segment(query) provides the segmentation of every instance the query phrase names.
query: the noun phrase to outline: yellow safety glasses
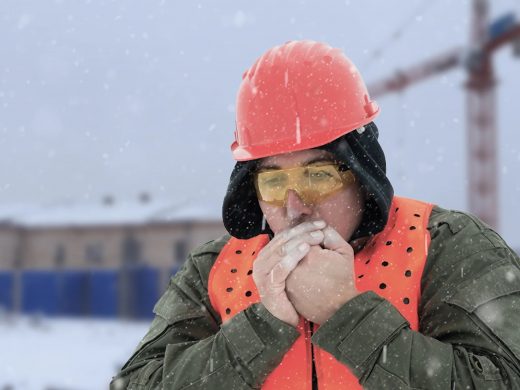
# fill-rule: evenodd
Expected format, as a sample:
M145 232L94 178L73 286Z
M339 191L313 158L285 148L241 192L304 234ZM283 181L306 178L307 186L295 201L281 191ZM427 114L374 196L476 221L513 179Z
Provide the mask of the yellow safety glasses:
M261 170L255 174L254 180L258 198L265 202L275 205L282 206L285 204L288 189L296 191L304 203L309 205L318 203L326 197L355 182L355 176L351 171L332 163L318 163L310 165L285 169Z

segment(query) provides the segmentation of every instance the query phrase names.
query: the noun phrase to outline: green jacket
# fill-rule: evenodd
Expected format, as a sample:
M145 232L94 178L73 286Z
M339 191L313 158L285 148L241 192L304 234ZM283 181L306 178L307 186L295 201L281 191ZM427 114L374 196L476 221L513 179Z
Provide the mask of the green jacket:
M431 236L431 243L421 283L422 296L419 308L420 332L412 331L405 319L393 305L373 292L364 292L348 302L313 334L312 342L333 355L352 370L365 389L520 389L520 259L507 245L500 236L475 217L461 212L446 210L436 206L432 211L428 226ZM208 276L214 262L229 235L201 246L192 252L182 268L171 280L167 290L154 307L156 315L149 330L119 374L111 382L110 389L258 389L268 375L279 363L299 334L296 329L271 315L261 303L253 304L222 326L220 317L211 306L208 295Z

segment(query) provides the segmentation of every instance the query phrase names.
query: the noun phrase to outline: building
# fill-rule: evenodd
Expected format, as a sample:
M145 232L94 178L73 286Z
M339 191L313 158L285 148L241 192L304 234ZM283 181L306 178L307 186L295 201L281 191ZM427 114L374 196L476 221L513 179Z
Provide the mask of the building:
M151 201L148 196L141 196L138 202L118 202L108 196L100 203L86 204L59 204L44 206L13 205L0 208L0 303L12 310L30 312L39 307L47 314L66 314L72 311L78 314L95 315L94 304L108 294L98 294L102 290L113 291L111 309L98 310L128 317L142 317L135 314L135 301L142 299L138 312L151 314L151 305L165 288L171 275L182 265L189 251L198 245L220 236L225 233L220 214L220 205L198 204L174 204L167 202ZM41 295L50 292L46 298ZM69 297L78 295L76 300ZM142 290L147 294L138 294Z

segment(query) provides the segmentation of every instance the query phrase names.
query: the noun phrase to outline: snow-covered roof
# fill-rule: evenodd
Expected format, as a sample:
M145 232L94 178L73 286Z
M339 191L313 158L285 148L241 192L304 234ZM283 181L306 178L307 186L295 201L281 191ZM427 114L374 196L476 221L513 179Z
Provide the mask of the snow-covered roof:
M17 219L22 216L28 214L35 212L41 207L33 204L27 204L17 203L15 204L0 204L0 223L5 224L16 223Z
M183 222L187 221L208 222L216 222L221 220L220 205L201 202L175 204L171 202L154 200L145 203L134 201L117 201L112 204L94 203L63 203L48 205L0 205L0 223L9 223L20 226L31 227L89 226L110 225L144 224L158 222Z
M221 221L221 205L205 204L199 203L201 204L188 204L183 206L170 208L171 209L163 209L155 218L156 221L196 221L200 222L209 221Z

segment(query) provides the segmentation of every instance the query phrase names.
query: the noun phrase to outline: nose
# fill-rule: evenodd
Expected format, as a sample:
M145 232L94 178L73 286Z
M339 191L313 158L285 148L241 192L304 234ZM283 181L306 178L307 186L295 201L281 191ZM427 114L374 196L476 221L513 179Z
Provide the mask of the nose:
M296 220L303 217L307 215L312 215L313 210L310 206L305 204L296 191L289 189L287 192L287 196L285 206L288 220Z

